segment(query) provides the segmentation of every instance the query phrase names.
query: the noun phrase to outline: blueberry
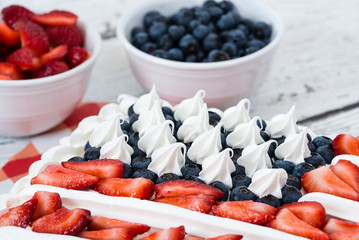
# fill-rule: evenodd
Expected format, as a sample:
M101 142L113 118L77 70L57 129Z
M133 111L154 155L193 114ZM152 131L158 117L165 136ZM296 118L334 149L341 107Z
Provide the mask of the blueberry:
M215 200L218 201L227 201L228 199L229 194L229 190L228 189L224 183L219 181L216 181L211 183L208 185L215 187L224 193L224 195L220 198Z
M81 162L85 161L85 159L79 156L76 156L71 158L67 161L74 162Z
M187 164L181 168L182 177L185 178L189 176L199 176L199 173L201 170L197 164Z
M201 40L205 38L210 32L209 28L206 26L201 24L199 25L194 29L192 33L195 38L199 40Z
M245 48L246 55L248 55L257 51L264 47L267 44L261 40L257 39L253 39L249 41L248 41L246 49Z
M92 146L90 144L88 140L85 145L84 150L85 151Z
M312 137L308 132L307 134L307 138L310 143L312 141Z
M313 153L316 151L316 146L312 143L314 142L308 142L308 147L312 154Z
M214 6L216 6L217 8L218 4L216 1L212 0L207 0L203 3L203 7L206 8L208 8Z
M288 178L286 184L292 186L293 186L300 190L302 186L301 185L301 179L300 179L297 177L291 174L288 174Z
M193 21L192 19L188 26L188 29L192 32L195 28L201 24L201 23L198 19L194 19Z
M154 183L156 183L157 178L158 178L157 174L148 169L139 169L137 170L133 173L133 177L136 178L142 177L150 180Z
M269 147L268 151L268 155L272 158L276 157L275 156L275 150L277 146L277 143L273 142L272 142Z
M216 49L215 49L211 51L210 52L208 56L208 61L211 62L215 62L229 60L230 58L230 57L226 52Z
M231 174L232 178L233 177L237 175L244 175L245 173L245 167L242 166L237 164L235 160L234 162L235 167L235 171L232 173Z
M172 48L168 51L169 57L170 60L179 61L183 61L184 57L182 50L181 50L178 48Z
M172 39L176 41L180 39L185 34L186 30L183 26L179 25L172 25L170 26L169 26L168 30L168 34Z
M281 205L281 201L279 199L274 196L270 194L268 195L267 195L261 198L259 198L255 201L267 204L276 208L280 206Z
M248 36L251 32L251 31L247 25L242 23L239 23L237 26L237 28L243 31L246 36Z
M165 59L169 59L169 54L166 50L160 49L158 49L154 51L150 54L156 57L162 58Z
M336 155L332 147L328 146L329 145L323 145L325 146L320 146L316 149L316 153L322 156L327 164L331 164L332 160Z
M195 181L196 182L205 183L205 182L196 176L189 176L184 179L186 180Z
M139 32L139 33L135 35L135 36L132 40L132 44L136 47L140 49L141 49L141 48L145 43L149 41L149 37L147 33L145 32Z
M180 178L179 176L173 173L166 173L157 178L156 183L157 184L168 181L175 180L179 180Z
M233 149L233 153L232 160L236 162L237 160L242 154L243 149ZM227 132L224 134L228 136L227 133L229 132ZM244 167L243 168L244 170Z
M277 160L273 162L272 168L281 168L285 170L288 174L291 174L293 171L295 167L295 164L289 161L281 160Z
M197 58L195 54L190 54L185 57L185 62L197 62Z
M199 60L199 62L202 61L206 56L206 54L204 50L200 49L197 51L196 57L198 62Z
M229 30L227 37L226 35L226 40L227 42L231 42L235 44L239 48L245 45L247 41L246 35L245 34L242 30L238 29L234 29L230 31Z
M190 21L194 19L194 15L192 11L190 9L186 8L182 8L174 15L176 15L174 19L175 21L178 25L187 26L190 22Z
M121 124L121 129L126 131L129 132L133 131L133 130L130 124L128 124L130 123L124 120Z
M270 140L270 136L264 131L260 131L260 135L264 141L266 141Z
M232 189L242 186L246 186L247 187L251 184L252 180L252 179L244 174L240 175L237 175L232 177Z
M85 161L91 160L95 160L100 158L100 148L92 147L88 148L84 153L84 157Z
M326 163L323 157L317 153L313 152L315 153L310 154L312 155L304 159L305 161L306 162L312 165L316 168L320 166L324 166Z
M165 50L169 50L174 45L173 41L169 35L167 34L165 34L161 36L158 42L159 49L160 48Z
M216 24L217 28L221 30L221 31L226 30L228 30L234 27L235 23L236 23L234 18L232 14L225 14L220 17Z
M222 149L225 149L229 147L226 141L226 137L224 133L221 133L221 143Z
M133 109L133 105L131 105L128 110L128 114L131 126L136 120L137 122L139 115L135 113Z
M238 26L241 25L245 25L247 27L248 31L249 31L247 35L251 33L252 32L254 23L250 20L245 18L242 18L238 24Z
M316 168L312 165L308 163L304 162L297 164L294 169L293 171L293 175L294 175L300 179L301 179L304 174L310 171L315 169Z
M200 8L198 9L193 13L195 13L195 17L199 20L201 24L207 25L210 21L211 20L211 16L209 12L205 9L204 8Z
M183 51L187 54L193 53L197 51L199 47L198 41L190 34L186 34L181 38L179 42L179 46L182 50Z
M161 16L161 15L158 11L152 10L154 11L147 12L144 17L143 22L145 27L150 27L150 26L155 20L160 18Z
M234 23L234 27L238 25L240 23L241 19L240 15L238 14L239 13L233 10L232 10L228 12L227 15L231 15L234 20L235 24Z
M208 111L209 118L209 122L210 124L213 123L213 125L217 125L217 124L221 119L220 115L219 115L216 113L212 111Z
M127 142L131 147L133 147L137 146L137 144L139 140L139 136L138 132L134 132L130 134Z
M230 201L244 201L249 200L256 201L257 198L255 194L246 187L245 186L241 186L233 189L232 190L230 194Z
M208 7L207 10L209 13L211 17L212 22L213 21L217 21L223 14L223 10L220 7L216 6L210 6L212 7Z
M142 169L146 169L150 163L151 162L151 158L144 157L140 156L136 157L131 160L131 165L134 170Z
M132 168L129 164L123 163L123 174L122 178L132 178L133 173L133 169Z
M236 55L237 51L237 47L234 43L230 42L227 42L223 44L221 50L225 52L232 58Z
M266 128L267 124L265 120L261 119L262 120L257 120L257 122L256 122L258 127L262 129L260 130L263 130L263 132Z
M163 106L161 109L164 116L168 115L172 115L172 117L174 113L173 112L171 108L166 106Z
M160 37L166 33L167 29L166 23L162 22L159 22L155 21L157 22L153 22L149 29L149 35L151 39L155 40L155 41L160 39Z
M282 204L286 204L294 202L297 202L302 196L301 192L295 187L293 186L286 185L281 189L282 195Z
M141 27L136 27L132 29L131 32L131 38L133 38L140 32L147 32Z
M255 37L263 40L268 39L270 38L271 34L271 29L269 25L263 22L258 22L253 25L253 33Z
M213 33L217 33L218 31L214 22L210 22L207 26L209 28L212 34Z
M278 146L284 142L286 138L287 137L283 136L278 138L274 138L272 139L276 141Z
M224 12L228 12L234 9L234 6L232 2L230 1L224 0L220 2L219 1L219 5Z
M142 151L142 150L137 147L139 146L134 146L133 149L134 152L133 153L131 156L131 159L133 159L137 157L146 157L146 153Z
M325 136L319 136L315 138L314 138L312 142L313 142L314 145L318 148L318 147L326 145L332 147L332 139L329 138Z

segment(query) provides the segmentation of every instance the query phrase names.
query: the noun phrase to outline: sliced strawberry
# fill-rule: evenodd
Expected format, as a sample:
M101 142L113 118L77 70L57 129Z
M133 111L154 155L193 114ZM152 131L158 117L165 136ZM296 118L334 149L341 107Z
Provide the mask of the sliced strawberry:
M198 195L188 195L172 197L168 197L164 198L156 199L154 201L162 203L174 205L180 207L199 212L208 214L210 212L214 202L214 197L212 196L208 196L200 194Z
M20 20L17 23L19 31L22 48L26 46L30 48L35 56L39 56L49 50L49 41L45 31L41 26L36 23L29 21Z
M44 171L35 177L31 180L31 184L38 184L49 185L69 189L73 189L78 190L92 186L101 179L98 177L86 174L72 170L64 168L60 166L54 165L48 165Z
M31 220L33 221L43 216L50 214L54 212L62 207L62 202L61 198L59 194L54 192L41 191L37 191L33 196L32 199L37 199L38 203L34 214L33 215Z
M205 240L239 240L243 238L243 236L242 235L232 234L225 234L227 235L222 235L212 238L208 238Z
M70 48L67 56L67 61L69 64L71 68L73 68L79 65L90 57L91 53L84 48L76 46L77 47L74 47Z
M154 184L150 179L142 178L129 179L115 178L107 178L101 180L92 187L94 190L102 194L113 196L131 197L143 199L149 199L152 197L154 189Z
M324 225L326 218L326 213L325 209L321 203L312 201L307 201L305 202L296 202L288 204L283 205L280 209L285 208L289 210L300 219L314 227L320 228Z
M184 226L178 226L180 227L175 227L158 231L149 235L145 237L140 239L141 240L180 240L184 239L185 235L185 230Z
M32 223L32 229L34 232L45 233L59 234L70 235L74 235L80 232L86 228L91 219L91 213L89 210L78 208L72 210L68 210L64 208L62 208L48 215L42 217L38 219Z
M204 240L204 238L197 237L186 234L184 240Z
M330 194L349 199L359 201L359 193L354 190L351 186L344 182L338 177L327 167L323 166L311 171L306 173L301 179L302 185L306 192L321 192Z
M77 236L83 238L95 240L131 240L133 239L133 235L131 229L123 228L113 228L111 229L106 229L94 231L87 231L79 233Z
M357 231L343 232L339 232L333 233L329 235L331 240L359 240L359 230L355 230Z
M0 80L15 80L13 79L7 75L0 74Z
M22 6L18 5L11 5L7 7L2 9L2 12L3 18L6 24L13 29L17 30L16 22L19 20L30 20L34 14L33 12Z
M0 62L0 75L5 76L3 77L7 76L7 77L12 79L13 80L18 80L23 79L23 75L21 71L15 64L4 62Z
M255 224L262 225L267 223L274 218L274 214L277 209L269 205L262 203L250 201L237 201L219 202L215 204L212 208L213 214L216 216L234 219Z
M52 27L48 27L46 31L48 35L50 43L54 46L56 46L64 44L68 45L69 48L76 46L78 46L82 47L84 42L84 39L81 30L76 26L54 26Z
M194 195L201 194L209 196L213 196L215 199L219 199L223 196L223 192L219 190L219 189L206 184L188 180L174 180L172 181L168 181L158 184L155 186L156 198L171 197L187 195Z
M330 165L330 170L338 177L343 181L349 185L355 190L359 193L359 167L353 163L349 161L345 160L340 160L334 165Z
M32 20L40 24L48 26L57 26L62 25L69 26L76 25L77 19L77 15L67 11L55 10L48 13L33 15Z
M337 232L342 232L359 231L359 224L347 221L345 221L333 218L330 218L325 225L323 229L323 231L330 235L331 234Z
M336 136L332 144L334 150L337 155L344 154L350 154L359 156L359 138L353 137L352 135L346 134L341 134L337 136Z
M66 55L68 53L68 49L67 45L60 45L56 47L47 52L42 55L41 54L40 61L42 65L43 65L49 62L54 61L62 60Z
M61 163L63 167L81 172L92 175L97 176L101 178L120 178L122 177L123 169L123 162L119 161L120 160L108 159L97 159L97 160L81 162L72 162L68 161L64 162Z
M289 210L285 208L284 208L280 210L279 210L274 220L270 221L269 226L269 227L285 232L295 235L304 237L315 240L328 240L330 239L328 235L319 229L312 226L303 221L298 218Z
M15 46L19 44L20 42L20 40L19 33L10 28L10 27L3 22L0 22L0 43L1 43L7 46Z
M25 71L33 68L33 57L32 50L28 47L22 47L17 50L10 55L8 56L7 61L8 62L12 63L18 66L21 70Z
M98 230L114 228L125 228L130 229L132 230L133 236L138 236L136 235L142 234L150 230L150 227L147 225L138 223L134 223L116 219L106 218L108 217L97 216L93 216L91 221L88 227L89 230Z
M33 71L33 78L40 78L55 75L64 72L68 71L69 69L68 65L65 62L61 61L51 61L53 62L49 62L40 68L40 69Z
M23 228L26 228L29 224L32 217L35 211L37 204L37 199L31 199L21 205L11 208L4 214L0 216L0 227L5 226L15 226Z

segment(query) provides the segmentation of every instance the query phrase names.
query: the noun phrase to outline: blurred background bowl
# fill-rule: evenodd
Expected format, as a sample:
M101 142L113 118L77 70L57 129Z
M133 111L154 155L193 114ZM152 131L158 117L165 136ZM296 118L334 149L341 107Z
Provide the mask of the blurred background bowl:
M78 26L83 32L85 40L84 47L91 52L91 57L78 66L63 73L47 77L35 79L7 81L0 81L0 135L6 136L19 137L28 136L40 133L50 129L58 124L68 117L83 97L87 88L90 78L91 73L100 50L101 40L100 34L91 27L78 20Z
M237 104L239 100L245 97L249 97L265 80L269 73L272 58L284 31L284 26L282 20L274 10L258 1L252 0L233 0L232 2L237 8L240 16L255 21L262 21L270 25L272 29L272 34L269 44L256 52L240 58L218 62L210 63L190 63L173 61L155 57L140 50L133 46L130 41L130 33L133 28L137 26L142 26L142 20L145 14L151 10L158 10L163 16L168 16L174 13L183 7L192 7L196 5L201 5L204 1L183 0L179 1L165 0L150 0L139 3L138 1L133 7L126 11L124 15L119 21L117 28L117 35L123 45L130 63L133 73L140 84L148 93L155 83L159 96L173 104L176 104L186 98L192 97L198 90L202 89L206 91L205 101L209 106L224 109Z

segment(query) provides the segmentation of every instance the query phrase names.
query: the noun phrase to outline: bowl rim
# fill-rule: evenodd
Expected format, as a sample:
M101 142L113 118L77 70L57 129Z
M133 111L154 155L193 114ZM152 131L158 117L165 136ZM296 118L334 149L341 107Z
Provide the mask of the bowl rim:
M131 8L131 11L125 11L125 13L118 21L116 27L116 34L117 38L121 41L125 49L138 57L148 61L162 66L167 67L178 69L195 70L203 70L223 68L232 67L242 63L246 63L258 58L266 54L278 45L284 34L284 24L283 20L278 13L271 7L264 3L260 2L256 0L250 0L256 4L260 4L264 8L266 12L269 12L273 21L276 25L275 27L277 32L275 36L266 46L259 50L251 54L239 58L216 62L211 63L205 62L207 63L192 63L169 60L156 57L142 51L131 44L129 40L126 36L126 25L131 18L135 15L140 11L140 7L136 4L135 8ZM170 2L167 0L161 0L163 1L145 1L141 6L147 7L152 6L154 2L157 4L166 3Z
M98 31L97 31L90 25L81 20L78 20L77 24L85 30L86 34L88 33L91 38L93 38L94 48L89 59L88 59L79 65L65 72L51 76L40 78L31 79L17 80L9 80L11 81L4 80L0 80L0 87L16 87L33 86L40 85L48 83L57 82L74 75L86 69L90 65L94 63L98 56L100 51L102 39ZM86 42L89 41L85 39Z

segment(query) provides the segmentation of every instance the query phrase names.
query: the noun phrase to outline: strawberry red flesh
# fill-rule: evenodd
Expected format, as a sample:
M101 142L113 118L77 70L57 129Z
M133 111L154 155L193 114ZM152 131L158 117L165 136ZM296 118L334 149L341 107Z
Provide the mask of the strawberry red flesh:
M359 138L353 137L352 135L346 134L340 134L334 138L332 145L334 150L337 155L344 154L350 154L354 155L359 156Z
M208 238L205 240L239 240L243 238L243 236L242 235L232 234L225 234L227 235L222 235L212 238Z
M41 55L40 60L41 64L43 65L49 62L54 61L62 60L66 55L68 53L68 49L67 45L60 45L52 49L48 52Z
M4 214L0 216L0 227L5 226L14 226L18 227L25 228L29 225L31 219L35 211L37 204L37 199L31 199L21 205L11 208Z
M355 230L357 231L343 232L338 232L330 234L330 239L333 240L358 240L359 238L359 230Z
M15 31L2 22L0 22L0 44L2 44L8 46L17 46L20 42L19 32Z
M84 39L81 30L76 26L54 26L46 28L46 32L47 32L50 43L54 46L56 46L64 44L68 45L69 48L76 46L78 46L82 47L84 42Z
M184 239L185 235L185 230L184 226L178 226L180 227L175 227L158 231L149 235L145 237L140 239L141 240L158 240L162 239L180 240Z
M359 224L357 223L341 220L333 218L330 218L325 225L323 229L323 231L330 235L331 234L337 232L344 232L359 231Z
M70 12L66 11L55 10L48 13L33 15L32 20L42 25L51 26L57 26L61 25L68 26L76 25L77 21L77 16L74 14Z
M15 64L4 62L0 62L0 75L3 75L4 77L8 76L7 77L13 80L18 80L23 79L23 75L21 71ZM3 79L6 80L8 79Z
M65 72L69 70L69 68L67 64L65 62L61 61L51 61L46 64L39 69L33 71L33 75L32 73L33 78L40 78L44 77L51 76Z
M31 220L33 221L43 216L50 214L54 212L62 207L62 202L61 198L59 194L54 192L40 191L38 191L34 194L33 199L37 199L38 203L34 214Z
M359 167L353 163L349 161L345 160L340 160L334 165L330 165L330 170L338 177L343 181L349 185L355 190L359 193Z
M59 234L68 235L74 235L80 232L86 228L91 219L91 214L89 210L77 208L72 210L68 210L64 208L62 208L48 215L42 217L38 219L32 223L32 229L34 232L45 233Z
M92 175L97 176L101 178L120 178L122 177L123 169L123 162L119 161L120 160L108 159L97 159L97 160L81 162L71 162L67 161L61 163L63 167L81 172Z
M67 55L67 61L69 64L71 68L73 68L79 65L90 57L90 53L84 48L76 46L69 49L69 51Z
M39 25L38 24L31 21L26 21L22 20L17 22L18 27L20 36L21 43L22 47L26 46L30 48L35 56L39 56L49 50L49 41L46 33L44 29Z
M17 50L10 55L8 56L7 61L8 62L12 63L18 66L21 70L25 71L33 68L33 57L32 50L28 47L22 47Z
M77 236L83 238L95 240L131 240L133 239L133 235L131 229L123 228L113 228L111 229L106 229L94 231L87 231L79 233Z
M11 5L7 7L2 9L2 12L3 18L6 24L13 29L15 29L16 31L17 27L16 22L19 20L30 20L34 14L33 12L22 6L18 5Z

